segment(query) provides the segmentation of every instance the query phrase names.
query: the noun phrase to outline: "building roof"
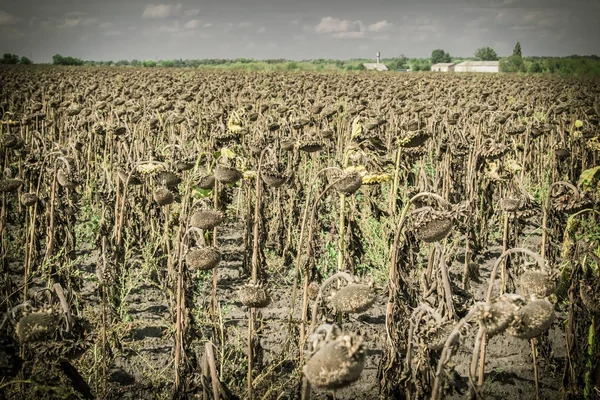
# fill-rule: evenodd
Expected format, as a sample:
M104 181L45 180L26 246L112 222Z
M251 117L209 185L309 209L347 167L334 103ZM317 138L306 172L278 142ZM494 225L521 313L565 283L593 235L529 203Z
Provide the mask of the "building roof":
M457 64L454 63L437 63L431 66L432 68L435 67L447 67L452 66Z
M363 66L368 70L384 71L388 71L388 69L385 64L381 63L364 63Z
M499 65L499 61L465 61L456 65L458 66L465 66L472 67L481 66L494 67L498 67Z

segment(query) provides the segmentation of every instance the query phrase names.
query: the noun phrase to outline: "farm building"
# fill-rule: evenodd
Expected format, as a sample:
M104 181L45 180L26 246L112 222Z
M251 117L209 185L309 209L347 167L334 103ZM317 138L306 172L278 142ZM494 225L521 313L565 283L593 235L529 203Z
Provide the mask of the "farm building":
M431 71L442 72L450 72L454 71L454 66L457 64L453 63L438 63L431 66Z
M366 70L383 71L388 71L388 69L386 65L381 63L364 63L363 66L364 66Z
M376 63L364 63L363 65L366 70L383 71L388 71L388 69L386 65L380 62L380 54L381 53L377 52L376 59Z
M454 66L454 72L480 72L499 73L499 61L465 61Z

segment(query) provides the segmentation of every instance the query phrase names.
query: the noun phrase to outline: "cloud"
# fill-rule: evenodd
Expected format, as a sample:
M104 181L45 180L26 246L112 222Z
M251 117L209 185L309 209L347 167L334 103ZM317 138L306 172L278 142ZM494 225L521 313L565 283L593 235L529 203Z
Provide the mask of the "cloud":
M258 30L257 33L262 34L266 33L267 32L267 28L265 26L261 26Z
M213 37L213 34L205 32L200 31L196 29L202 25L202 22L199 20L191 20L184 24L182 24L176 20L169 23L160 25L157 29L152 32L153 35L159 34L160 35L168 35L172 37L179 38L187 38L192 37L200 39L204 39Z
M186 11L185 10L184 16L189 17L193 17L199 15L200 11L199 7L194 9L190 9Z
M243 21L245 22L241 22L238 24L238 28L248 28L252 27L253 23L250 21Z
M95 18L88 17L84 18L82 17L78 17L76 18L64 18L63 22L58 25L59 28L71 28L80 26L85 27L93 25L97 23L99 21Z
M530 29L551 30L560 28L570 25L570 20L569 15L565 15L562 11L550 9L541 9L539 10L503 10L498 12L494 19L494 23L499 26L509 30L526 30Z
M184 27L188 29L194 29L198 28L201 24L201 21L197 19L192 19L184 24Z
M0 25L6 25L15 23L19 21L19 18L16 17L4 11L0 10Z
M382 20L368 26L366 30L373 32L382 32L387 30L391 28L393 25L386 20Z
M142 18L147 19L163 19L167 18L171 16L178 15L181 13L182 8L181 4L174 5L160 4L148 4L145 9L143 13Z
M380 41L387 41L391 40L391 36L387 34L383 34L385 35L379 35L373 36L373 40Z
M62 18L54 18L50 17L44 20L39 20L39 25L44 29L71 29L81 27L89 27L98 24L98 19L87 15L86 13L76 12L69 12L64 14ZM38 23L38 19L34 17L30 19L29 24L31 26L36 23Z
M158 32L163 33L172 33L170 34L178 33L182 30L178 22L176 20L175 23L168 25L160 25L158 29Z
M23 37L27 36L25 32L19 29L12 27L5 26L1 26L0 29L0 34L3 38L10 39L19 39Z
M386 20L382 20L369 25L365 26L361 20L343 20L329 16L328 17L322 18L319 24L314 28L314 31L320 34L325 34L336 39L353 39L370 38L380 40L386 35L381 35L381 33L388 30L394 25ZM376 33L378 35L372 35Z
M363 31L350 31L346 32L336 32L331 34L331 36L337 39L353 39L364 38L365 36L365 32Z
M315 28L316 33L328 34L334 34L354 32L361 32L363 29L361 21L342 20L330 16L322 18L319 24Z

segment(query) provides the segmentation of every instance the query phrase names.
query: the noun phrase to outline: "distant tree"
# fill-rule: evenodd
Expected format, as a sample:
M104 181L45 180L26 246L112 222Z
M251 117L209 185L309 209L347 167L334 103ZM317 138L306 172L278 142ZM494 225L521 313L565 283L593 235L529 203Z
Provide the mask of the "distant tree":
M69 56L65 57L59 54L57 54L53 56L53 64L56 65L76 65L78 66L86 64L83 60Z
M526 68L523 60L521 56L511 55L513 56L501 59L499 67L501 72L507 72L511 73L520 72L526 72Z
M294 61L291 61L285 64L285 69L288 70L294 70L299 68L298 63Z
M28 58L24 56L23 55L20 59L19 63L23 65L28 65L32 64L32 61Z
M18 64L19 60L19 56L15 54L7 53L5 53L0 60L0 64Z
M121 60L117 61L114 65L117 66L125 66L129 65L129 61L125 60Z
M142 65L142 64L139 60L135 59L133 59L129 64L132 66L136 67Z
M392 61L387 61L385 64L389 70L392 70L405 69L409 67L409 59L404 55L402 54L397 57L390 60Z
M441 49L436 49L432 51L431 58L431 64L444 63L450 63L451 59L450 54Z
M431 69L431 65L427 59L413 59L413 61L411 64L411 70L414 71L430 71Z
M62 56L59 54L55 54L52 58L54 66L55 65L63 65L63 56Z
M543 70L541 66L538 62L534 62L530 64L527 71L529 73L539 73L543 72Z
M475 57L479 60L484 61L496 61L498 60L498 56L496 52L492 48L488 47L481 47L483 48L478 48L475 53Z
M522 57L522 51L521 47L520 42L517 42L513 50L513 54L511 55L515 56Z
M157 63L155 61L149 60L145 60L147 61L143 61L142 65L144 66L142 67L156 67Z
M160 67L173 67L174 65L174 61L172 60L162 60L157 63L157 65Z
M398 58L397 64L398 68L402 69L403 68L407 68L409 67L408 63L409 61L408 57L403 54L400 54Z

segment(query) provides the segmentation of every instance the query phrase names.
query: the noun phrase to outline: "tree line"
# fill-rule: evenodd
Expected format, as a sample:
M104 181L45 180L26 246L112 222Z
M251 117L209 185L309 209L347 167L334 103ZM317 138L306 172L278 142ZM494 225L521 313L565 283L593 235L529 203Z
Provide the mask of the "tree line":
M499 61L500 72L517 73L555 73L565 75L600 75L600 56L580 56L576 55L565 57L523 57L521 44L517 42L511 55L507 57L499 57L495 50L489 47L478 48L474 53L474 58L454 57L442 49L433 50L430 58L409 58L403 55L392 58L383 59L382 62L391 70L430 71L432 65L439 63L457 63L466 60ZM373 61L365 59L337 60L333 59L316 59L297 61L278 59L257 60L249 58L223 59L201 59L143 60L93 61L57 54L52 57L52 64L57 65L80 66L103 66L161 68L224 68L254 70L281 69L286 70L331 70L356 71L364 69L363 63ZM0 64L33 64L29 58L9 53L5 53L0 60Z
M9 53L4 53L1 59L0 60L0 64L4 64L15 65L17 64L28 65L32 64L32 61L28 58L24 56L19 57L18 55Z

